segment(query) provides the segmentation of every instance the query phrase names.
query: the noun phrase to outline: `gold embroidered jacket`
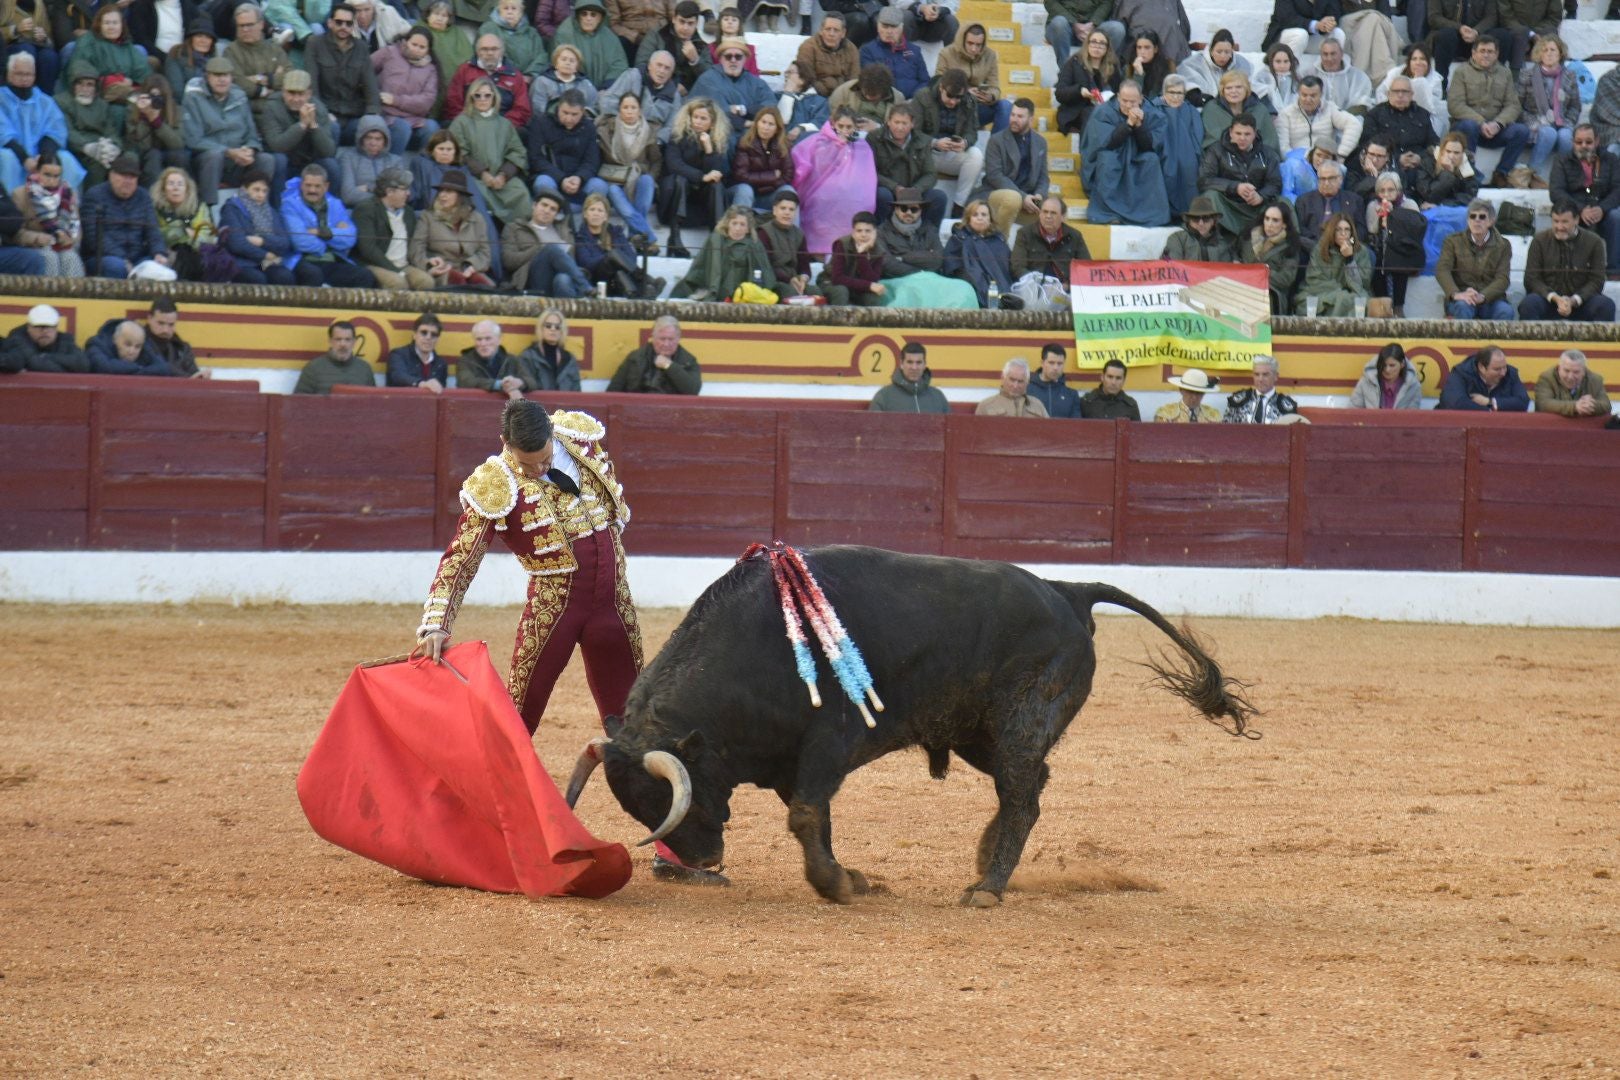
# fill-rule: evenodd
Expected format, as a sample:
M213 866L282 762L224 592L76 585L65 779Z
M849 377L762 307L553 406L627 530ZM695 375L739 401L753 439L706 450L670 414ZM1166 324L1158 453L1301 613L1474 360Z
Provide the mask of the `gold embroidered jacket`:
M578 568L572 549L573 541L596 531L612 528L615 539L631 517L611 462L601 443L605 426L585 413L559 411L552 416L556 440L578 467L580 494L575 496L546 481L522 477L503 454L487 458L463 483L459 498L463 508L453 538L442 557L427 600L418 637L436 629L449 633L453 619L494 535L500 535L532 578L568 574Z

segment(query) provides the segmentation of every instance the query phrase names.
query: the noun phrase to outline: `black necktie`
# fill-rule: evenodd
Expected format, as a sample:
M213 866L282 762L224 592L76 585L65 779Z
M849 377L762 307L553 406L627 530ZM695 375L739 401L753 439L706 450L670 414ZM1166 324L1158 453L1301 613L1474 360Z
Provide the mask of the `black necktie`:
M547 471L546 478L553 484L565 492L576 497L580 495L580 490L575 481L560 469L552 468Z

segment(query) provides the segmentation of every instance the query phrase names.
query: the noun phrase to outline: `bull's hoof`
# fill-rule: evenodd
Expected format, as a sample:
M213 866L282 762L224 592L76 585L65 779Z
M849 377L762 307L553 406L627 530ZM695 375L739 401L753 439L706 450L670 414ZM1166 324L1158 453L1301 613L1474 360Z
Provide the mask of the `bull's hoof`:
M846 868L846 873L848 877L850 890L854 895L868 895L873 891L872 887L865 876L860 871Z
M727 886L731 884L728 878L719 873L669 861L659 856L655 856L652 865L652 873L655 880L679 884L711 886Z
M995 893L983 889L970 888L964 892L959 901L960 906L972 908L990 908L1000 905L1002 901L1000 896Z
M852 903L855 894L854 879L859 876L857 872L846 871L838 866L833 872L820 879L813 877L808 879L817 893L830 902L847 905ZM864 876L859 879L864 885Z

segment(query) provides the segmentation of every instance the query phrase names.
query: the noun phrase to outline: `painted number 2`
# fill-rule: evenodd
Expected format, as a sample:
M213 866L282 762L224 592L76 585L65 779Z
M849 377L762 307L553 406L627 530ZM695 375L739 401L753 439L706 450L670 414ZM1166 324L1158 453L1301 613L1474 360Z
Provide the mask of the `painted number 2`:
M884 350L877 348L871 350L872 363L871 372L875 374L881 372L882 365L884 358Z

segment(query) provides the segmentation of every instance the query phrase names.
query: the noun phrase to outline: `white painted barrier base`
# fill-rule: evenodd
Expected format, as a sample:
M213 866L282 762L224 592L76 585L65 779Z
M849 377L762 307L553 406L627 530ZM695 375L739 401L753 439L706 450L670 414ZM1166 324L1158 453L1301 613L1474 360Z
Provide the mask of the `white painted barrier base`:
M1300 619L1348 617L1393 621L1620 629L1620 578L1504 574L1061 565L1029 565L1038 576L1070 581L1105 580L1172 615ZM271 553L0 552L0 602L43 603L416 604L421 601L439 559L437 552ZM639 605L649 607L684 607L733 564L731 559L639 556L629 559L630 585ZM466 599L473 605L521 604L527 584L515 560L496 554L486 560Z

